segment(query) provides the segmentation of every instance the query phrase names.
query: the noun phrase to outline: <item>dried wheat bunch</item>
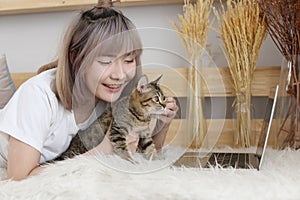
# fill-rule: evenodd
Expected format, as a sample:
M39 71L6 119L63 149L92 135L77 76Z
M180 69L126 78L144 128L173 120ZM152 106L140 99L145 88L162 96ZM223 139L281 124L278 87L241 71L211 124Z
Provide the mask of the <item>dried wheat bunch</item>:
M184 4L183 9L183 15L179 15L179 25L173 24L174 29L176 30L184 45L192 65L189 72L189 79L194 91L193 98L189 99L191 100L190 105L192 106L190 109L193 121L194 128L193 129L196 134L196 139L195 144L198 148L201 146L205 137L207 131L207 127L203 112L202 103L202 81L201 74L202 56L206 46L206 40L211 23L209 18L211 13L212 9L213 0L197 0L195 4L194 4L187 0Z
M227 8L226 10L221 2L221 11L214 10L220 30L220 34L223 44L223 49L228 62L236 93L237 99L236 103L237 127L234 139L235 144L244 147L248 147L255 142L255 134L251 135L251 87L258 57L261 46L266 37L267 32L264 23L264 17L261 16L259 7L255 0L243 0L237 1L231 0L227 0Z
M184 6L184 15L179 15L180 27L174 23L173 24L174 29L178 32L184 44L189 55L193 55L195 46L198 46L198 48L206 48L206 40L209 29L211 27L211 23L209 19L210 14L212 9L213 0L196 0L196 4L192 4L189 0L186 0Z

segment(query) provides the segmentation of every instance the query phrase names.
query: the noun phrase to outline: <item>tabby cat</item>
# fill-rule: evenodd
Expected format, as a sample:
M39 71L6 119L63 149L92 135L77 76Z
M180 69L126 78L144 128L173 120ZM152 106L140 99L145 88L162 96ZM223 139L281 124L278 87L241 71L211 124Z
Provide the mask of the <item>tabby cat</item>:
M116 154L125 159L133 163L136 163L129 153L126 141L126 136L133 130L139 127L149 126L151 120L150 118L150 114L162 114L166 106L166 98L158 83L161 77L161 76L154 81L148 83L148 78L144 74L139 81L136 89L132 92L130 96L122 98L113 104L112 108L105 111L95 122L91 124L89 128L83 131L79 131L77 135L72 140L68 149L58 158L55 160L61 160L72 157L76 155L84 153L98 145L103 139L103 138L110 127L110 133L109 138ZM157 159L157 154L155 146L152 140L152 134L149 128L138 132L139 137L139 141L137 149L137 152L142 153L146 159Z

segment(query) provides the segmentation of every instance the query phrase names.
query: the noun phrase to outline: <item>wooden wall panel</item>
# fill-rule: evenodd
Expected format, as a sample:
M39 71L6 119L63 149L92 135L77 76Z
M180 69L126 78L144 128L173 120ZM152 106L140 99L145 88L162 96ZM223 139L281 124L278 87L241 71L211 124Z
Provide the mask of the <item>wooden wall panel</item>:
M205 96L209 97L230 96L234 96L234 89L228 68L205 68L203 71L203 76L207 85L204 88ZM148 75L150 80L153 80L163 73L163 77L160 84L169 89L169 94L173 94L176 96L183 97L187 96L187 81L188 72L186 68L171 68L169 69L145 69L144 73ZM275 86L279 82L280 67L257 67L257 68L254 74L254 78L252 94L254 96L269 96L270 88ZM213 126L208 134L213 135L219 134L219 138L216 142L216 147L233 146L234 119L207 119L208 126ZM167 143L172 141L176 144L185 144L190 137L187 133L188 126L186 120L187 119L174 119L170 128L167 138ZM37 73L12 73L12 77L15 83L16 87L18 87L26 80ZM253 131L257 140L260 133L261 127L263 122L262 119L256 119L252 121ZM275 144L275 130L273 125L269 142L269 145L274 146ZM224 85L215 84L222 82Z
M234 96L235 94L232 79L228 67L213 67L209 68L203 68L203 78L205 84L203 90L204 96L216 97L221 96ZM186 80L188 80L188 68L167 68L165 69L145 69L144 72L149 75L149 79L154 79L160 74L164 74L162 78L162 84L166 86L170 86L170 90L173 90L178 96L182 97L187 96L187 84ZM280 71L280 67L272 66L270 67L259 67L255 70L253 83L252 88L252 92L253 96L269 96L270 88L276 86L279 81Z

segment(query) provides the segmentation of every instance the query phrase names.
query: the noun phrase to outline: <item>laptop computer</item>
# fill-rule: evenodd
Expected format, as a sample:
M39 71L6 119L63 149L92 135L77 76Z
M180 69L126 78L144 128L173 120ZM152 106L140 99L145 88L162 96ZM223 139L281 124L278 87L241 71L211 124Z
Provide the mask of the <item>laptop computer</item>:
M278 84L270 93L267 102L265 111L265 115L257 147L256 153L239 153L233 152L235 153L223 152L214 152L210 153L205 156L200 156L199 152L189 151L184 153L174 164L174 166L180 166L198 168L220 167L225 168L231 167L236 168L251 169L255 169L259 170L261 168L264 157L265 152L267 145L273 119L275 111L278 94Z

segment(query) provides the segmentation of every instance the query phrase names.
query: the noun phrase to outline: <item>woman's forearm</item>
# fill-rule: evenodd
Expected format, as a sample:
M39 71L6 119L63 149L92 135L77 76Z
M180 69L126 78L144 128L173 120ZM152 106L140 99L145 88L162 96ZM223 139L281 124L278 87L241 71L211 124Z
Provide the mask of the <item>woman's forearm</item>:
M46 167L44 166L38 166L32 170L31 171L28 176L28 177L33 176L40 174L40 172Z
M155 133L152 137L154 143L157 150L160 151L162 148L164 144L167 133L169 129L170 124L166 124L160 123L162 124L157 124L156 129L154 132Z
M100 153L105 154L109 154L113 153L113 150L112 145L107 136L105 136L101 143L99 145L83 154L81 155L98 155Z

